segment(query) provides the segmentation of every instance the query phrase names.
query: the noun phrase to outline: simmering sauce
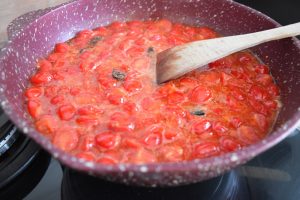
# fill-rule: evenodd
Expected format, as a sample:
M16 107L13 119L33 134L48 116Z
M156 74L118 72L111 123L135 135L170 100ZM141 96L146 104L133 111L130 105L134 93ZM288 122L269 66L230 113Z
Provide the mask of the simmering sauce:
M259 141L269 132L280 106L279 95L279 89L275 84L267 66L263 64L249 52L239 52L209 64L208 70L191 72L175 80L159 85L153 82L153 66L151 62L156 53L172 47L193 41L218 37L218 33L207 27L194 27L168 21L163 19L156 21L143 21L115 22L105 27L100 27L93 30L84 30L80 32L72 39L66 42L56 44L54 50L45 58L38 60L36 73L30 78L30 84L25 92L26 104L29 113L34 121L36 129L42 134L49 138L55 146L78 157L86 160L109 164L130 163L175 162L185 160L199 159L218 155L237 150L243 147Z

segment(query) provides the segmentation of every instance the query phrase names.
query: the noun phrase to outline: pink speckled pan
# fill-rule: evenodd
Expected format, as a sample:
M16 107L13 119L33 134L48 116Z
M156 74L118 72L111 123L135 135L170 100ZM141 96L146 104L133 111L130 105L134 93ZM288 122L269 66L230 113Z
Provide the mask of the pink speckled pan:
M131 184L147 186L174 186L197 182L217 176L243 163L280 142L295 128L300 117L300 44L296 38L266 43L251 50L258 55L260 59L271 67L271 71L281 90L283 106L272 133L262 141L238 151L213 158L176 163L140 165L124 164L112 166L83 162L57 149L44 137L35 130L31 121L24 108L23 92L29 76L35 71L36 58L45 56L53 47L55 43L67 40L80 30L108 24L113 21L118 20L124 21L136 19L148 19L167 18L175 22L181 22L193 25L206 25L214 28L223 35L229 35L253 32L275 27L280 25L268 17L250 8L228 0L101 0L78 0L53 8L30 13L20 17L11 23L8 29L10 41L0 53L0 96L1 106L14 123L27 135L32 138L56 158L69 167L101 177L108 180Z

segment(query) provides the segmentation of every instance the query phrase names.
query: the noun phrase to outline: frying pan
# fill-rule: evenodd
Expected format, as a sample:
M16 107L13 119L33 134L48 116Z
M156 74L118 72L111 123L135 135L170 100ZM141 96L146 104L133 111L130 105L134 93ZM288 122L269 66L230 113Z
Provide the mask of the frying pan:
M0 52L0 101L4 111L17 126L27 135L33 139L62 163L71 168L101 177L107 180L143 186L175 186L197 182L217 176L233 168L246 162L255 156L275 145L289 135L296 127L300 117L300 43L296 38L288 39L266 43L251 49L262 61L270 66L271 72L280 88L283 106L279 114L278 119L271 133L263 140L238 151L210 158L176 163L167 163L138 165L130 164L106 165L82 161L58 149L47 139L36 131L24 107L23 91L28 83L28 79L35 70L36 59L44 56L52 50L55 43L62 42L74 36L77 31L84 29L91 29L102 25L106 25L116 20L125 21L137 19L139 20L167 18L175 22L179 22L197 26L204 25L212 27L221 34L226 35L242 34L272 28L280 25L268 17L250 8L228 0L139 0L100 0L96 1L88 0L78 0L61 5L57 7L30 13L20 17L13 21L8 28L9 41L5 48Z

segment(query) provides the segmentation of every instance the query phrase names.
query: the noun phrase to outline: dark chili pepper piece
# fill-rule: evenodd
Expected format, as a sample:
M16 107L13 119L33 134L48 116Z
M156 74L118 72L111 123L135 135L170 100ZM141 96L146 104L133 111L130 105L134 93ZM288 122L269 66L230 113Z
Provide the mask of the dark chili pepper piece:
M153 47L149 47L147 50L147 53L150 54L154 53L154 48Z
M125 80L126 76L126 74L124 72L116 70L117 69L113 69L112 73L112 77L119 81L121 81Z
M91 47L94 47L98 42L102 40L102 37L100 36L96 36L94 37L90 40L88 45Z
M80 54L86 51L88 48L83 48L79 50L79 52Z
M194 110L196 111L192 111L191 114L199 116L201 116L205 115L204 111L200 110Z

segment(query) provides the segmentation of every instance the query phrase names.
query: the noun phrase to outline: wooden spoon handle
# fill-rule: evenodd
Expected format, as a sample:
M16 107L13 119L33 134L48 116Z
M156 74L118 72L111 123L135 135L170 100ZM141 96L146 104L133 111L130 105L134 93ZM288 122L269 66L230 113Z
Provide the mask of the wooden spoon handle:
M159 53L157 57L157 68L156 66L157 74L157 82L160 83L182 76L184 74L202 66L204 66L211 62L231 54L235 52L249 48L265 42L295 36L300 34L300 23L297 23L268 30L253 33L234 36L223 37L219 38L200 41L196 41L172 48L163 52Z

